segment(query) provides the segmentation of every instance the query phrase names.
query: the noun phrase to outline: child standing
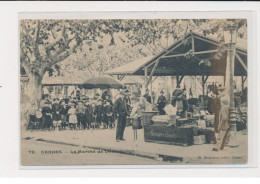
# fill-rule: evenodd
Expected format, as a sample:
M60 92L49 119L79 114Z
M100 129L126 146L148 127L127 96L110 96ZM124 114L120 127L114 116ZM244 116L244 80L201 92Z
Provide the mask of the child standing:
M92 105L91 105L89 100L86 100L85 107L85 119L86 127L89 129L91 126L92 121L93 123L93 109Z
M52 110L53 126L54 131L55 130L57 126L58 127L60 131L61 129L61 117L60 110L59 99L57 98L55 98L52 106Z
M49 102L45 102L44 107L42 109L43 121L43 125L45 130L50 130L50 129L52 126L52 119L51 115L52 111L50 107L50 103Z
M66 128L67 116L68 108L67 110L67 105L66 105L64 100L62 101L61 102L60 108L61 120L61 128L64 129Z
M112 106L109 101L104 102L106 103L105 107L104 108L104 119L105 125L108 129L108 127L111 128L112 128L112 119L113 115Z
M75 105L73 102L71 105L71 107L68 112L69 118L69 122L70 128L75 130L76 129L77 119Z
M86 126L84 119L85 110L85 106L84 106L82 101L78 101L78 106L77 104L76 112L77 116L78 124L77 123L79 130L82 126L83 130L84 128L85 130Z
M27 129L33 129L31 130L37 129L38 126L36 114L38 110L37 106L35 102L32 102L30 110L29 121L27 127Z
M91 105L93 113L92 114L92 118L91 125L93 129L94 129L96 125L95 118L95 113L94 115L96 107L96 103L92 101Z
M99 128L101 124L103 115L103 110L102 101L100 98L97 103L97 105L95 109L94 113L96 117L96 122L97 124L96 123L97 128Z

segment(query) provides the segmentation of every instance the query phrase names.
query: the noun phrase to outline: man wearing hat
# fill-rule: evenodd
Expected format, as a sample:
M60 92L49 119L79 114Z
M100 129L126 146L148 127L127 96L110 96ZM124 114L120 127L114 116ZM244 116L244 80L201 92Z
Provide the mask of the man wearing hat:
M125 91L125 98L128 105L132 104L131 103L130 96L130 92L127 88Z
M177 107L177 115L178 115L182 118L186 118L187 116L188 105L187 101L183 96L183 90L179 88L175 89L175 90L172 95L173 97L171 104L175 107Z
M123 92L125 93L125 98L124 96L127 106L128 114L129 116L131 112L130 112L132 108L131 107L130 91L127 89Z
M117 124L116 137L116 141L124 141L123 136L126 124L126 118L128 110L127 109L127 105L126 101L124 97L125 97L125 94L122 90L119 94L119 97L115 102L113 106L113 110L117 116L118 120Z
M165 111L164 110L166 103L166 99L164 95L164 91L162 89L160 93L161 94L158 98L157 105L159 111L159 115L165 115Z
M214 118L214 129L217 134L219 131L218 126L219 128L219 114L221 107L221 100L220 98L226 94L224 94L225 90L225 87L224 87L220 84L217 88L216 94L213 94L212 92L208 95L214 99L214 110L213 110L215 115Z
M217 140L216 148L213 148L213 151L216 151L223 150L226 145L227 145L229 137L229 99L228 95L223 94L225 90L221 89L220 88L220 92L221 98L220 96L221 106L219 114L219 123L217 129L218 129Z
M142 96L146 98L147 102L151 103L151 97L149 93L149 91L150 90L146 89L146 93Z
M80 94L80 90L77 90L76 93L76 97L78 101L81 100Z

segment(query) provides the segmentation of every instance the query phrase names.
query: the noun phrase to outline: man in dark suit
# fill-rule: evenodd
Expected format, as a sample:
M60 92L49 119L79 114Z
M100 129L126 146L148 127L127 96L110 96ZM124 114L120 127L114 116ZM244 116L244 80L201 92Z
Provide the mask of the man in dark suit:
M160 94L161 94L158 98L157 104L159 112L159 115L165 115L166 114L164 110L164 109L166 105L166 98L165 98L163 90L161 90Z
M125 91L125 98L127 102L127 104L129 104L130 106L131 102L130 96L130 92L127 88Z
M116 141L124 141L123 136L126 124L127 108L127 106L126 101L124 97L125 97L125 94L122 90L119 95L119 97L115 102L113 106L113 110L114 112L117 116L118 120L117 124L116 137Z
M149 91L150 90L146 89L146 93L142 96L146 98L147 102L151 103L151 96L149 95Z

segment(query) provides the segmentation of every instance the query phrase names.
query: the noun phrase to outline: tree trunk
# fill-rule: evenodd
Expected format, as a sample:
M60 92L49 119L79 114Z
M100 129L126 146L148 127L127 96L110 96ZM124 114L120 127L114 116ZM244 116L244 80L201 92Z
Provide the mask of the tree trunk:
M31 77L30 75L29 84L29 90L30 102L33 103L35 103L39 108L41 97L42 99L42 77L38 75L32 75Z

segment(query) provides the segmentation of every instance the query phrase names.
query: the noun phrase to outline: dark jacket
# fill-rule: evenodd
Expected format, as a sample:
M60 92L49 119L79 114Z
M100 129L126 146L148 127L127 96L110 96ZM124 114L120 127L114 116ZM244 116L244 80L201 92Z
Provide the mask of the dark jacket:
M51 116L52 110L48 107L44 107L43 106L42 111L43 116Z
M85 115L93 115L94 110L92 106L90 105L86 105L85 108Z
M104 115L107 116L112 116L113 112L112 106L110 105L106 106L104 108Z
M147 102L151 103L151 96L150 95L146 93L146 94L142 96L145 97L147 101Z
M85 118L87 123L91 123L93 120L93 116L94 110L92 106L90 105L86 105L85 108Z
M65 115L66 115L68 111L67 106L65 106L61 105L60 110L60 114Z
M157 103L159 109L160 108L161 109L165 107L166 103L166 99L165 96L159 96Z
M97 105L94 111L94 114L98 117L102 117L103 113L103 106L101 105Z
M54 121L58 121L61 120L60 107L60 105L56 103L52 105L52 117Z
M116 114L126 116L128 111L127 108L126 100L124 98L122 99L123 98L118 98L115 102L113 106L113 110Z
M183 112L188 110L188 103L186 99L185 98L181 98L181 99L183 103ZM171 105L172 104L175 108L176 106L176 104L177 98L176 98L172 99Z

